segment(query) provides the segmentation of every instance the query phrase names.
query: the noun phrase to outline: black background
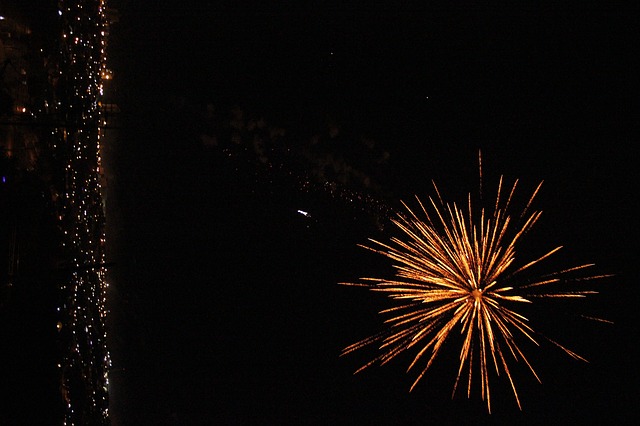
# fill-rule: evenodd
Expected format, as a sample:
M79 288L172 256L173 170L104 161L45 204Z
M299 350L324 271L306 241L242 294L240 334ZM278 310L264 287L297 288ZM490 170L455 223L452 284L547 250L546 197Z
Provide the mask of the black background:
M611 3L600 6L488 6L477 1L458 6L360 6L319 1L315 5L232 2L111 2L120 12L120 22L113 26L109 55L122 124L108 149L108 235L112 267L112 413L115 424L517 424L630 424L637 418L637 250L638 70L634 58L638 43L637 11ZM545 213L521 251L526 259L558 245L565 246L552 266L595 262L597 271L616 275L595 285L600 292L576 310L610 319L614 325L574 320L572 302L557 302L530 311L540 327L591 361L587 364L574 361L548 343L526 348L544 383L538 384L522 364L513 367L524 410L519 412L504 377L495 382L491 416L477 393L449 398L455 375L456 349L446 350L413 393L407 391L415 375L404 373L409 357L355 376L351 373L374 354L373 350L339 358L341 348L381 329L383 299L364 290L338 286L338 282L392 272L386 261L355 246L370 237L385 238L393 228L377 229L366 214L321 192L305 192L277 179L267 183L235 171L235 167L199 147L184 105L211 104L252 109L297 135L305 135L320 117L331 114L381 142L392 155L385 178L392 195L384 199L395 209L400 199L432 195L431 179L456 201L477 190L477 154L482 149L486 191L491 194L499 175L520 180L524 195L545 180L536 206ZM298 209L309 210L312 221L296 213Z
M224 4L143 7L123 3L112 62L123 89L121 104L128 124L119 138L123 248L120 252L123 275L115 284L131 297L124 309L122 358L124 398L113 397L113 412L137 423L220 424L362 424L625 422L636 418L637 372L633 354L637 331L632 310L638 295L631 291L637 277L634 266L637 136L637 76L633 58L637 32L634 15L616 8L573 9L463 6L454 8L364 7L325 4L315 7ZM486 185L493 190L498 174L521 179L524 192L545 180L538 207L546 211L537 233L530 237L532 254L559 243L565 246L560 263L596 262L598 271L616 273L616 278L601 282L601 294L580 309L615 321L613 326L573 320L566 302L542 306L538 324L592 361L586 365L572 360L547 343L530 351L544 383L539 386L522 365L514 367L524 409L519 413L503 377L495 386L494 413L489 416L478 395L449 397L454 377L455 349L444 354L419 388L408 394L413 375L403 372L408 359L352 377L352 372L374 352L339 358L340 349L382 327L377 312L385 303L366 291L338 286L337 282L391 272L383 261L355 246L382 232L344 205L319 193L298 192L284 184L233 185L233 167L216 166L184 137L185 126L177 107L183 103L235 104L258 112L302 135L320 114L333 113L385 144L392 156L388 182L396 199L429 195L431 178L455 198L477 189L477 150L483 150ZM306 221L295 210L308 209L316 220Z

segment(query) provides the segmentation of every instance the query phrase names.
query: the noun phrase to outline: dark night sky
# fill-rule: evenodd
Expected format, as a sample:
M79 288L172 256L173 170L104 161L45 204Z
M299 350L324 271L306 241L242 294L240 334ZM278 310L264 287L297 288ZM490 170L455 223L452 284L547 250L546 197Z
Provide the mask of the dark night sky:
M109 52L122 124L107 158L110 175L108 228L113 266L113 412L115 424L492 424L629 423L638 417L637 286L638 124L638 12L613 5L585 8L494 6L423 7L362 7L318 1L316 6L265 6L272 2L139 2L113 1L121 16L114 29ZM370 236L384 235L365 214L320 192L303 192L280 181L268 184L244 175L197 145L188 108L211 103L225 109L235 105L262 115L302 139L329 114L357 133L377 139L392 155L383 179L389 190L384 199L391 204L415 194L429 196L432 178L445 193L458 197L477 188L477 151L482 148L488 191L499 175L520 179L525 192L545 181L537 206L545 212L531 243L532 252L564 244L561 262L595 262L599 271L617 274L601 284L602 293L584 306L587 312L604 315L615 322L613 326L573 321L562 304L545 305L540 321L556 336L590 359L589 365L575 362L547 344L530 352L544 382L540 385L520 366L515 370L524 410L519 413L505 383L496 384L494 414L488 416L479 396L450 398L456 352L447 352L412 394L407 393L414 376L403 373L407 359L353 377L351 373L374 353L370 351L339 358L340 349L382 327L376 312L385 302L366 291L338 286L337 282L390 270L383 261L355 246ZM296 215L296 209L309 209L314 221Z

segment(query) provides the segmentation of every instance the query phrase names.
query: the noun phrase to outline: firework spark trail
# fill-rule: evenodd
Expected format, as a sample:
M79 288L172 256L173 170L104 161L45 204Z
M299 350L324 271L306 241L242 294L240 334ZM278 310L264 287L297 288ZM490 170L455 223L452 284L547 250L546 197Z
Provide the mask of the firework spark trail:
M350 345L343 350L343 355L373 344L379 345L380 354L355 372L357 373L376 363L385 364L402 352L414 347L419 348L407 370L411 370L428 356L428 360L413 383L412 390L431 366L451 333L458 328L463 337L457 374L453 389L453 396L466 368L467 396L471 393L472 377L479 373L482 397L491 413L490 371L506 374L519 409L521 404L508 361L523 361L536 379L542 381L520 347L517 338L539 345L528 319L511 308L522 304L530 304L534 298L582 298L596 291L556 290L552 285L588 279L601 278L607 275L594 275L576 279L567 277L569 273L590 268L594 264L585 264L548 274L533 282L517 283L517 275L555 254L562 247L556 247L540 257L519 267L514 266L517 242L531 229L541 216L539 211L528 212L542 184L537 186L516 222L508 214L518 181L512 186L503 202L503 182L500 178L493 212L488 213L482 208L477 219L473 212L470 194L466 210L443 201L435 184L437 199L430 198L427 206L416 197L423 219L404 203L407 213L398 215L392 221L405 238L392 237L389 244L370 239L372 246L360 246L383 255L395 262L396 279L362 278L361 282L340 284L366 287L373 291L384 293L390 298L400 301L399 305L380 312L391 317L384 322L390 326L387 330ZM552 339L541 336L575 359L586 360ZM596 321L609 321L585 316Z

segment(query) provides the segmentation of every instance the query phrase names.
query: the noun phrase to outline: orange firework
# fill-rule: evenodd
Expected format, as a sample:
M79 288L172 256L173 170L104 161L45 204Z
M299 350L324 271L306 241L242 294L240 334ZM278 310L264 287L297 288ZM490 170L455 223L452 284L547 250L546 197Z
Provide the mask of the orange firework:
M541 211L528 211L542 184L538 185L517 220L513 220L508 213L516 187L516 182L503 200L501 177L492 213L481 209L477 215L472 214L471 194L465 209L443 201L434 183L437 198L429 198L428 208L416 197L421 213L417 214L403 202L408 214L399 214L392 220L405 238L394 238L387 244L373 240L374 247L361 246L394 260L396 271L394 279L362 278L361 282L341 284L367 287L401 303L380 313L390 316L387 330L344 348L343 355L372 344L379 345L380 355L359 369L356 373L376 363L385 364L399 354L414 347L417 352L408 369L424 364L412 386L412 390L431 366L446 340L454 331L459 330L462 336L457 375L453 389L454 395L462 376L466 376L468 398L471 390L472 376L479 375L482 397L491 413L489 372L504 373L510 382L517 404L521 407L508 360L523 361L540 383L540 379L519 345L519 340L529 340L538 346L537 336L525 317L513 309L521 304L530 304L534 298L582 298L596 291L553 290L566 283L566 274L587 269L594 265L586 264L555 272L524 284L517 282L520 274L557 252L562 247L556 247L535 260L516 267L516 245L540 218ZM544 337L576 360L586 360L553 340ZM604 277L593 275L579 280Z

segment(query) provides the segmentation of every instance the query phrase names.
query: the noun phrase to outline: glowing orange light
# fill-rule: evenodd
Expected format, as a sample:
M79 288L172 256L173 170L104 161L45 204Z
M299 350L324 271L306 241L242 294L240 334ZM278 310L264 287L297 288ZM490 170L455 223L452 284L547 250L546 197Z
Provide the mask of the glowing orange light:
M493 212L486 212L484 208L474 215L470 195L465 209L443 202L435 185L437 198L429 198L429 209L418 199L420 216L403 203L407 212L399 214L392 221L405 238L394 237L389 244L371 240L373 247L362 247L390 258L397 270L395 278L363 278L358 283L340 283L345 285L366 287L373 291L384 293L399 304L380 313L391 316L384 322L390 326L387 330L348 346L342 351L344 355L373 344L377 345L382 353L359 369L356 373L376 363L384 364L412 347L418 351L409 367L410 371L429 356L410 389L415 387L431 366L446 341L456 329L462 336L457 375L453 389L454 395L465 370L468 398L471 391L472 376L479 375L482 397L491 413L490 370L506 374L517 403L521 409L520 401L507 360L523 361L536 379L541 380L520 347L519 340L527 340L537 345L537 335L525 317L514 310L517 305L532 303L533 298L581 298L597 292L569 290L561 286L568 283L569 273L586 269L594 265L586 264L556 272L531 282L519 281L520 274L558 251L560 247L554 248L542 256L519 267L515 266L516 243L540 219L541 211L527 212L541 185L536 188L519 218L519 226L507 213L517 184L517 180L502 203L502 179L501 177ZM542 336L574 359L585 359L550 338ZM594 275L582 279L602 278L606 275Z

